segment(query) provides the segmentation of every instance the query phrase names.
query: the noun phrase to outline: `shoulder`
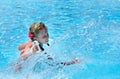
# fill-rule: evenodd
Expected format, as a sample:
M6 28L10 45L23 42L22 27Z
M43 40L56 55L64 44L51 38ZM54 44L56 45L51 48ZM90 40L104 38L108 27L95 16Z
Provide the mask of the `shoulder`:
M29 47L31 47L33 43L32 41L29 41L26 46Z

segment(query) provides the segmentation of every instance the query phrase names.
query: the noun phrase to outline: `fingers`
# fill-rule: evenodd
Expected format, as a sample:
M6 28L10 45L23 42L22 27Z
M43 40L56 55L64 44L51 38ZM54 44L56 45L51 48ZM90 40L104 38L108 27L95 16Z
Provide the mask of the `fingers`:
M75 63L80 63L80 60L77 58L75 58Z

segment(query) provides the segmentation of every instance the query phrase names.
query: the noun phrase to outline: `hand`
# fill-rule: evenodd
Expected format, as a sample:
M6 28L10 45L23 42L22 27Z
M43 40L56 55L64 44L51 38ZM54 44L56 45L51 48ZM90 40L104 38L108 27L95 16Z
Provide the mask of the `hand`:
M75 58L75 63L77 63L75 64L80 63L79 59L77 58Z

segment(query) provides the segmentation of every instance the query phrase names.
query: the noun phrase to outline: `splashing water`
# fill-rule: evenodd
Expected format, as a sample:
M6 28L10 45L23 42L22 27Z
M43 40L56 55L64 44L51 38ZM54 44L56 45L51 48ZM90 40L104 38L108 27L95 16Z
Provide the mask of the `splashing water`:
M2 79L10 78L11 79L35 79L33 78L42 79L50 79L48 78L55 79L61 79L66 78L64 79L70 78L66 75L65 74L65 69L66 67L61 64L62 65L55 65L57 62L60 63L60 61L57 61L57 57L55 61L52 61L48 60L47 54L44 53L48 52L52 52L54 53L48 53L52 55L50 56L54 56L51 54L55 53L55 52L49 50L50 48L51 50L52 46L53 48L56 43L55 43L50 47L49 48L49 49L43 52L40 51L40 48L37 54L33 56L32 56L25 61L22 61L21 57L20 59L19 59L15 62L10 65L6 69L1 72L3 73L0 73L1 76L0 77ZM16 73L16 69L18 65L21 65L22 69L21 71L17 72ZM35 40L34 44L39 48L39 45ZM65 59L70 59L70 57L64 58ZM54 66L52 66L48 64L52 64ZM62 40L64 39L60 40L58 41L64 41ZM33 44L33 47L31 49L35 46ZM64 56L64 53L63 56L64 57L65 57L67 56ZM60 59L62 58L58 59L58 60L62 60ZM65 34L64 38L66 36Z
M111 1L109 0L54 0L56 1L50 0L28 0L24 1L16 0L12 1L8 0L5 0L0 2L0 16L1 14L0 23L1 30L0 33L0 79L56 79L119 79L120 77L120 50L119 52L120 46L120 9L119 4L120 6L120 1L118 0ZM48 60L46 60L46 56L42 54L37 54L33 56L32 56L27 60L26 60L22 66L23 67L21 72L19 73L14 73L15 68L15 64L19 61L19 54L17 48L20 44L27 42L28 40L27 36L29 27L32 23L36 22L40 22L38 21L43 21L47 25L50 36L50 47L44 46L45 50L48 54L54 58L55 62L69 61L75 58L79 58L80 60L80 64L73 65L64 67L52 66L50 66L44 62Z

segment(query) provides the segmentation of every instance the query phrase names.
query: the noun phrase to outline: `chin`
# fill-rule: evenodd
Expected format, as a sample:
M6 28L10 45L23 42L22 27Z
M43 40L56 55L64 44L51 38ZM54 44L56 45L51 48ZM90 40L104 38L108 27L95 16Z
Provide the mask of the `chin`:
M48 43L48 40L46 40L45 43Z

